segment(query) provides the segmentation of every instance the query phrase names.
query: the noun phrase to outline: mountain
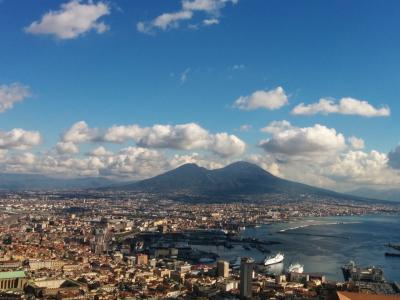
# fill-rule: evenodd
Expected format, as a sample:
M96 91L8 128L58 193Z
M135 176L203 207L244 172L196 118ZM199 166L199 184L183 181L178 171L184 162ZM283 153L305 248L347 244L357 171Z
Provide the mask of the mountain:
M366 197L376 199L392 201L400 201L400 189L398 188L380 190L382 189L376 189L364 187L358 189L346 192L349 194L361 197Z
M286 180L275 176L256 165L246 162L240 161L219 169L210 170L200 167L195 164L185 164L175 169L154 177L126 185L118 186L118 190L124 190L181 195L206 197L209 196L222 196L226 197L235 196L242 196L274 194L275 195L279 194L298 199L302 195L310 195L339 198L352 200L358 197L346 195L323 189L314 187L307 185Z
M115 183L105 178L97 177L89 177L77 178L65 179L48 177L43 175L37 174L28 174L6 173L0 173L0 189L5 190L38 190L55 189L59 190L61 189L65 190L76 189L86 189L97 188L105 186L110 186Z

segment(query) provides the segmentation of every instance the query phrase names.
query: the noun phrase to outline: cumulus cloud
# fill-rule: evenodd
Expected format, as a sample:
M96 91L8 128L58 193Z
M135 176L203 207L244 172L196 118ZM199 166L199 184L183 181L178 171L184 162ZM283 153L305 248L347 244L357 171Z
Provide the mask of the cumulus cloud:
M103 135L103 140L107 142L117 143L121 143L129 139L136 140L142 136L143 132L143 128L137 125L121 125L119 126L115 125L106 130L106 131Z
M25 28L25 32L38 35L52 35L60 39L74 39L87 32L93 30L100 34L108 30L109 27L103 22L99 21L100 18L110 13L110 9L107 3L101 1L97 3L90 1L87 3L83 3L79 0L71 0L70 2L62 4L60 9L56 11L51 11L42 16L41 20L35 21Z
M226 157L243 154L247 145L243 141L234 135L229 135L226 133L218 133L210 136L211 140L211 144L207 147L215 153L221 156Z
M356 150L363 149L365 147L365 143L363 139L355 137L356 136L352 136L347 139L349 143L353 149L358 149Z
M178 28L181 22L191 20L196 12L203 12L212 17L211 18L207 18L202 21L202 24L206 26L218 24L219 20L220 10L224 8L227 3L237 4L238 0L195 0L191 1L187 0L183 0L181 3L181 9L178 11L170 13L163 13L154 19L150 21L140 22L137 23L137 30L142 33L150 34L155 32L155 30L160 30L165 31L171 29ZM196 25L191 28L198 28Z
M212 169L221 167L225 165L227 161L210 157L205 157L197 153L179 154L168 155L160 150L129 146L121 149L115 153L101 150L91 152L88 157L81 158L49 155L38 158L34 165L19 165L19 170L38 172L50 174L60 174L64 176L103 176L123 179L134 180L147 178L175 168L187 163L195 163L201 166Z
M0 131L0 149L26 149L31 148L40 144L41 142L41 134L37 131L27 131L18 127L7 132Z
M274 110L278 109L282 107L288 103L288 97L282 87L277 87L276 89L268 90L259 90L254 92L248 96L241 96L235 101L233 106L240 109L247 110L253 110L262 108L269 110Z
M142 128L136 125L126 126L115 126L110 128L104 135L104 140L109 141L122 141L126 139L133 139L139 146L149 148L166 148L184 150L195 150L197 149L210 150L222 156L238 155L244 152L245 148L245 143L234 135L230 135L223 133L212 134L200 126L194 123L171 125L155 125L151 127Z
M121 143L130 140L134 141L139 147L150 148L161 148L183 150L207 150L224 157L229 156L240 155L245 151L246 145L243 141L234 135L230 135L224 132L213 134L195 123L191 123L174 125L165 125L157 124L150 127L140 127L139 125L113 126L102 132L95 128L90 128L83 120L76 123L62 135L62 142L82 143L87 142L101 142Z
M245 158L249 161L256 164L261 167L265 170L276 176L283 177L284 177L284 175L281 171L280 165L279 165L273 157L266 155L254 154L250 154Z
M317 124L311 127L306 127L302 128L293 126L287 121L274 121L261 131L271 134L271 138L261 141L259 145L267 152L281 154L294 157L299 156L305 156L326 155L338 152L345 149L346 145L344 136L333 128L329 128L323 125Z
M57 152L61 154L74 154L79 153L79 149L77 145L71 142L59 142L58 144L57 142L56 148Z
M10 165L33 165L36 161L36 157L33 153L27 152L23 152L25 153L14 153L8 158L7 163Z
M251 159L259 164L264 164L266 169L270 168L279 170L279 175L289 179L312 185L344 191L353 189L358 186L372 185L377 186L395 186L400 184L400 173L395 169L400 169L400 146L388 154L374 150L367 152L362 150L365 146L364 140L353 136L346 138L334 129L318 124L308 127L296 127L287 121L274 121L261 130L271 135L269 139L263 140L259 143L260 147L265 150L265 155L259 154L250 155Z
M212 158L208 157L201 156L199 153L194 152L194 153L180 155L176 154L172 157L169 161L170 168L176 168L182 165L189 163L194 163L202 167L209 169L214 169L221 168L230 162L227 160L222 160L219 158L216 160Z
M86 122L84 121L80 121L76 123L62 135L62 142L79 143L87 142L91 141L95 141L100 138L99 133L97 129L90 128Z
M108 158L107 167L102 170L102 174L111 174L117 176L124 176L144 178L145 177L153 176L168 168L167 160L163 154L155 150L138 147L128 147L122 149L114 156Z
M374 150L369 152L357 151L352 150L339 155L336 159L329 167L325 169L325 173L339 181L356 184L387 185L400 184L400 179L399 174L388 168L388 156L384 153Z
M4 112L9 109L13 108L14 104L22 101L29 97L31 93L29 88L19 83L13 83L9 85L0 85L0 113Z
M90 156L103 157L108 156L112 156L113 154L113 152L109 151L104 147L102 146L100 146L92 150L89 154Z
M385 117L390 115L390 110L388 106L384 106L377 108L368 103L367 101L354 99L355 98L346 97L337 102L330 99L326 99L322 98L316 103L305 105L307 104L302 103L298 105L292 110L292 114L297 115L306 115L325 114L325 115L334 113L346 115L357 115L367 117Z

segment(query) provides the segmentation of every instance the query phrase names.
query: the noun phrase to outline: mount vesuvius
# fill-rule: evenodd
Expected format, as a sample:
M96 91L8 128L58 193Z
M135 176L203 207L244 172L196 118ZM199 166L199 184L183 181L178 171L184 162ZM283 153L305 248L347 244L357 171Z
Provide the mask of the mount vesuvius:
M273 196L286 195L287 199L299 200L300 197L310 197L314 196L350 200L361 200L361 198L303 184L283 179L273 175L255 164L239 161L219 169L209 170L194 164L185 164L175 169L154 177L133 183L111 187L113 189L153 193L159 193L173 195L177 198L182 197L186 199L193 197L197 199L208 199L216 197L228 199L234 197L242 197L249 198L258 195L275 195Z

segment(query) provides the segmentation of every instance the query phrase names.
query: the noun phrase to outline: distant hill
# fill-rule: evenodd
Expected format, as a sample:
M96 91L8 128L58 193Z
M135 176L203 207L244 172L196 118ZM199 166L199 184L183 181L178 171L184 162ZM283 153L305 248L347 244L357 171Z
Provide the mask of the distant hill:
M376 199L392 201L396 201L400 202L400 188L386 189L383 190L363 187L358 189L347 192L349 194L361 197L366 197Z
M43 175L37 174L29 174L7 173L0 173L0 190L38 190L55 189L59 190L64 189L64 190L77 189L86 189L97 188L106 186L110 186L115 183L105 178L97 177L87 177L67 179L56 178L48 177Z
M118 186L117 190L124 190L172 194L199 195L204 197L211 196L232 196L239 195L243 196L272 194L276 195L279 194L286 195L294 199L298 199L305 194L310 195L329 197L351 200L360 200L358 197L347 195L286 180L275 176L256 165L246 162L241 161L229 165L220 169L210 170L200 167L195 164L185 164L175 169L154 177L133 183L124 185Z
M92 189L112 191L128 191L152 193L167 195L173 199L191 201L217 201L256 200L268 197L268 199L283 199L297 201L301 200L305 197L318 199L325 198L344 200L377 202L371 199L399 200L394 194L390 197L380 191L361 190L352 192L353 195L339 193L283 179L275 176L256 165L248 162L240 161L219 169L209 170L194 164L186 164L157 176L147 179L130 183L113 181L102 177L88 177L64 179L35 174L0 173L0 190L87 190Z

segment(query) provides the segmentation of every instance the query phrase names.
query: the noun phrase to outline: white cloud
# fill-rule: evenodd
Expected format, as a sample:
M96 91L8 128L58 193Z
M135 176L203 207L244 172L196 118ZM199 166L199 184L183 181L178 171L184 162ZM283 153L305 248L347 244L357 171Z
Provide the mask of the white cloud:
M28 131L19 128L15 128L8 132L0 131L0 149L26 149L31 148L40 144L41 142L41 134L37 131Z
M195 150L197 149L210 150L222 156L238 155L244 152L245 148L245 143L235 136L224 133L211 134L205 129L194 123L187 123L189 124L169 125L156 125L138 130L138 127L131 126L125 131L127 137L133 137L133 138L139 146L149 148L166 148L184 150ZM108 131L105 135L114 140L110 131ZM133 131L129 132L129 128Z
M271 135L270 139L262 140L259 145L266 151L265 155L251 155L253 161L267 165L266 169L273 167L279 170L279 175L291 180L297 181L316 186L345 191L352 189L358 186L372 185L381 187L385 186L389 187L400 184L400 173L396 168L400 169L400 147L387 155L375 150L368 152L360 150L365 147L365 143L362 139L352 136L346 138L334 129L318 124L308 127L295 127L287 121L274 121L261 130Z
M266 151L269 153L273 153L296 157L323 156L336 153L346 148L345 138L341 133L337 133L334 128L328 128L325 126L318 124L313 125L315 126L301 128L292 126L288 121L274 121L264 128L261 131L269 133L273 136L270 139L262 140L259 145Z
M234 107L245 110L253 110L263 108L263 109L274 110L278 109L289 103L288 102L288 97L282 87L277 87L276 89L268 90L261 90L253 92L250 96L242 96L237 99L234 103Z
M211 18L213 19L207 19L203 20L203 24L206 26L216 25L219 24L219 20L215 18Z
M139 145L144 147L167 148L189 150L206 148L209 143L209 133L205 129L194 123L190 123L188 124L182 124L173 126L169 125L155 125L151 128L145 129L144 135L143 135L136 141Z
M60 142L56 144L56 149L59 154L74 154L79 153L79 149L77 145L72 142Z
M92 141L95 141L100 138L99 135L98 130L96 129L89 128L89 127L85 121L80 121L76 123L62 135L62 142L80 143Z
M83 3L79 0L71 0L70 2L62 4L60 9L56 11L51 11L42 16L41 20L34 22L24 29L25 31L32 34L36 34L53 35L60 39L73 39L89 31L93 30L100 34L108 30L108 26L103 22L98 21L100 18L110 13L110 9L107 3L103 2L93 3L92 1L88 1L88 3Z
M391 187L400 184L400 146L388 154L373 150L369 152L360 150L366 145L362 139L352 136L347 138L333 128L318 124L307 127L297 127L286 121L274 121L261 130L271 136L260 143L259 153L246 153L246 144L236 136L224 132L212 133L195 123L172 125L157 124L149 127L142 127L138 125L114 126L104 130L89 127L83 120L74 124L64 133L55 150L33 153L20 151L38 145L42 139L37 131L26 131L22 129L14 129L7 132L0 132L0 171L38 173L67 177L76 176L105 176L114 178L141 179L156 175L186 163L196 163L204 167L213 169L221 167L237 159L254 162L273 174L285 178L313 185L345 191L360 186L371 185L382 187ZM129 141L135 142L135 146L125 146L121 149L110 152L101 143L121 143ZM96 147L84 155L80 155L78 146L82 143L95 143Z
M108 156L112 156L113 154L113 152L106 150L106 148L102 146L100 146L92 150L89 154L91 156L101 157Z
M251 162L256 164L261 167L265 170L276 176L283 177L285 176L281 173L280 166L275 160L273 157L267 155L251 154L247 156L247 160Z
M284 131L287 131L293 128L293 127L290 122L286 120L281 120L283 121L274 121L269 124L265 127L261 129L262 132L271 133L269 134L276 135Z
M137 125L117 126L113 126L109 128L103 133L96 128L90 128L83 120L76 123L62 135L62 142L80 143L91 142L101 142L122 143L129 140L133 140L138 146L146 148L161 148L183 150L207 150L224 157L243 154L247 145L235 135L230 135L224 132L212 134L202 127L195 123L191 123L174 125L165 125L157 124L150 127L141 127Z
M208 146L208 150L209 149L218 155L225 157L236 156L244 153L246 148L246 144L240 139L234 135L229 135L226 133L218 133L210 136L213 143Z
M203 11L215 14L219 14L219 11L224 7L225 7L226 3L230 2L234 4L235 4L239 1L235 0L192 0L194 1L187 0L183 0L182 3L182 7L184 10L197 11Z
M365 147L365 143L363 139L352 136L347 139L350 144L352 148L357 150L362 149Z
M168 168L168 164L167 160L163 154L155 150L138 147L128 147L122 149L115 155L108 158L107 166L102 170L102 174L109 175L120 176L125 177L123 176L142 178L153 176L163 171Z
M367 101L354 99L354 98L347 97L342 99L338 102L333 100L321 98L319 102L307 105L303 103L299 104L292 110L292 114L297 115L329 114L334 113L346 115L356 115L368 117L384 117L390 115L390 110L388 106L384 106L377 108L368 103Z
M382 153L374 150L370 152L356 151L349 151L337 157L333 164L325 169L325 173L334 178L339 182L354 184L387 185L400 184L400 176L388 167L388 156L384 153Z
M124 126L124 125L119 126L115 125L106 130L106 131L103 136L104 141L115 143L122 143L127 140L130 139L135 140L141 137L143 133L143 128L137 125L128 125Z
M202 167L209 169L214 169L221 168L229 162L224 160L221 161L221 159L215 160L209 157L202 157L200 154L196 153L189 153L191 154L187 154L179 155L176 154L170 159L169 164L171 169L176 168L182 165L189 163L194 163Z
M165 31L171 29L178 28L181 22L191 20L194 16L194 12L203 12L213 17L202 20L204 21L201 23L206 26L218 24L219 20L220 10L224 8L227 3L237 4L238 0L195 0L191 1L187 0L183 0L181 3L181 9L178 11L170 13L163 13L154 19L150 21L142 22L138 22L136 27L139 32L149 34L154 33L155 30L160 30ZM198 28L197 24L189 26L194 29Z
M141 179L153 176L180 166L187 163L195 163L205 168L213 169L222 167L226 164L226 160L216 159L218 160L208 157L204 157L197 153L177 154L170 156L165 155L165 153L152 149L140 147L127 147L122 149L117 153L111 156L101 157L101 161L104 163L104 167L98 172L103 175L109 175L119 177L124 177Z
M157 17L153 22L153 26L159 28L163 30L166 30L170 28L174 28L178 27L179 23L179 21L183 20L187 20L192 18L193 14L191 11L179 11L181 12L171 13L165 13Z
M24 100L28 97L30 96L30 91L28 87L23 85L19 83L13 83L9 85L1 85L0 88L0 113L4 112L14 107L14 103L20 102Z
M178 11L180 12L168 13L164 13L154 19L150 22L139 22L137 25L137 30L142 33L152 33L154 29L159 29L165 31L169 29L175 28L179 28L179 22L183 20L187 20L191 19L193 15L193 11Z
M27 152L23 152L25 153L15 153L11 155L8 159L7 163L11 165L33 165L36 161L36 157L33 153Z

